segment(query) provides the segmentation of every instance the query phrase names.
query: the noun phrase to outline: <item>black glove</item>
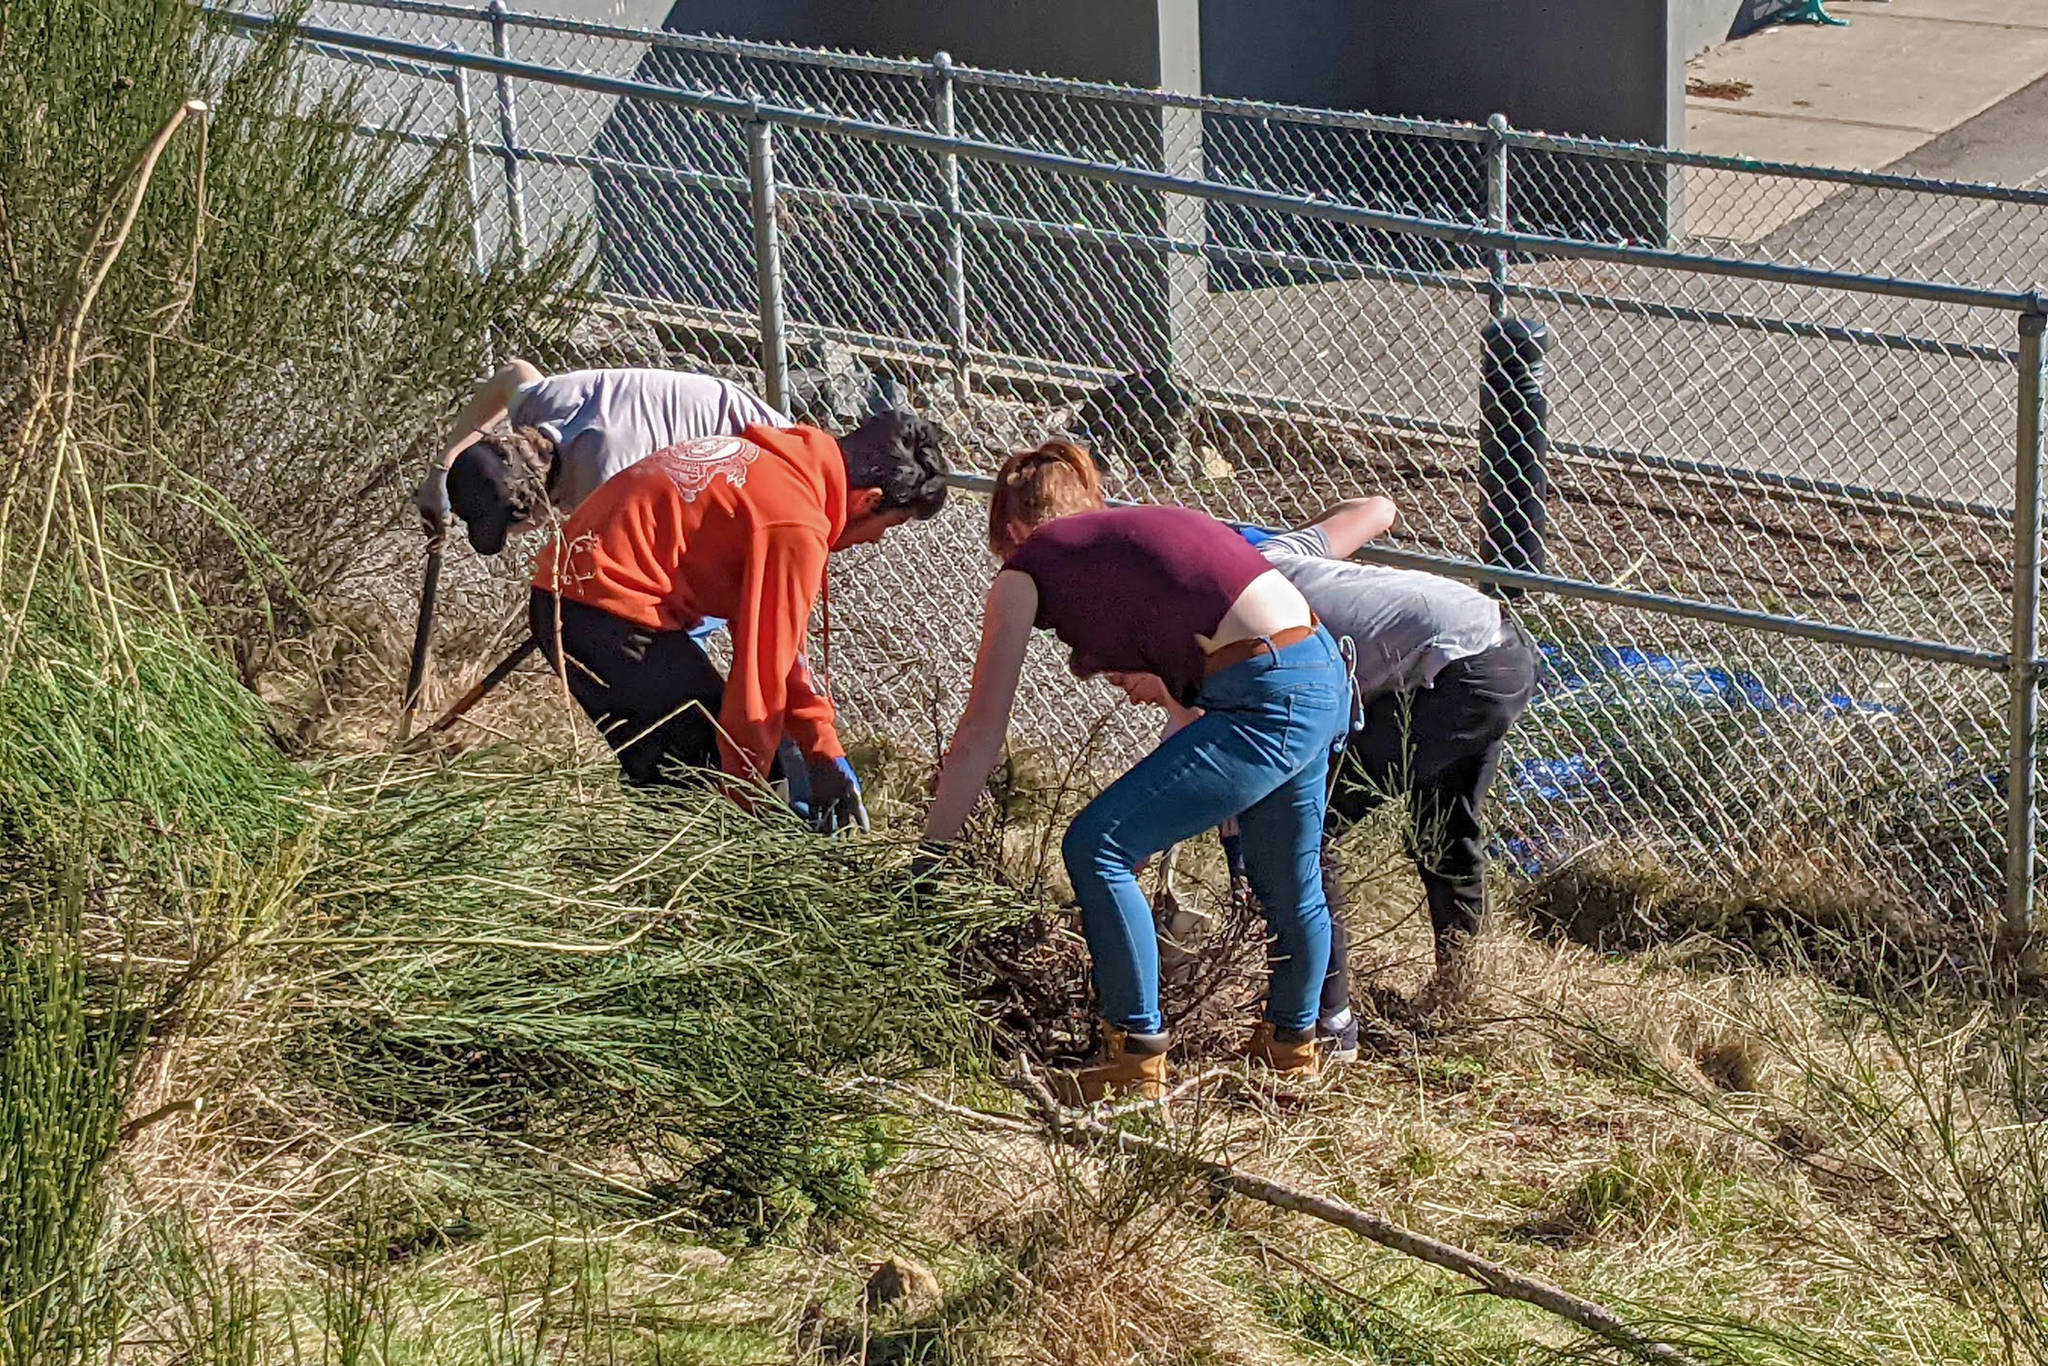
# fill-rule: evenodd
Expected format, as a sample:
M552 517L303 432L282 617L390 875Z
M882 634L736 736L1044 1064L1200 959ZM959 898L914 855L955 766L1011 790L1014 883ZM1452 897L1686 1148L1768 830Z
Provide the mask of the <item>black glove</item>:
M431 539L445 535L449 526L452 511L447 488L447 471L444 465L436 464L422 482L414 495L413 501L420 514L423 533Z
M951 858L954 844L950 841L924 840L917 847L910 864L910 881L913 889L928 894L936 888L941 870Z
M807 767L810 789L809 811L813 829L821 833L832 834L851 828L864 832L870 829L869 818L861 798L861 788L857 775L849 762L844 757L828 760L814 760Z

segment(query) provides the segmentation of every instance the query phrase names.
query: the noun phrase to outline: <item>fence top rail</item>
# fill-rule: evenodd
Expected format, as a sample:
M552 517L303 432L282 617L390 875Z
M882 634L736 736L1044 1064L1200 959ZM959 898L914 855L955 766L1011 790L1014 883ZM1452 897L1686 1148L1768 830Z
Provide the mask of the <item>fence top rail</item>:
M1695 169L1719 170L1770 177L1801 179L1918 194L2048 207L2048 190L1970 181L1958 181L1896 173L1767 160L1576 136L1507 128L1501 136L1508 145L1526 150Z
M1512 587L1584 601L1748 628L1769 634L1797 637L1919 659L1991 671L2010 668L2011 654L1719 604L1701 600L1671 597L1584 580L1369 544L1355 551L1353 558L1369 563L1434 573L1484 585ZM993 492L994 478L968 471L947 475L948 486L983 495ZM1132 500L1113 498L1107 501L1117 506L1142 506Z
M500 22L511 27L612 39L643 45L838 70L920 79L928 79L934 68L931 60L888 57L841 50L623 25L503 8L490 4L461 4L438 0L329 0L349 7L428 17L460 19L486 25Z
M310 50L337 61L432 82L453 82L460 72L444 63L433 64L390 57L329 43L307 42L305 46Z
M301 43L348 48L626 98L641 99L696 111L982 161L1023 166L1055 174L1349 224L1477 248L1647 267L2026 314L2048 314L2048 292L2003 290L1556 237L1382 211L1000 144L772 104L758 99L688 90L343 30L301 25L295 30ZM237 26L261 30L285 25L273 16L205 7Z
M708 54L922 80L942 70L959 83L1109 103L1181 109L1261 120L1479 144L1500 137L1509 147L1575 156L1805 180L1898 192L2048 207L2048 190L1689 151L1643 143L1507 128L1497 133L1485 125L1179 92L954 64L942 52L929 59L895 58L830 49L602 23L503 8L502 4L465 5L439 0L335 0L356 8L505 24L542 31L578 34Z

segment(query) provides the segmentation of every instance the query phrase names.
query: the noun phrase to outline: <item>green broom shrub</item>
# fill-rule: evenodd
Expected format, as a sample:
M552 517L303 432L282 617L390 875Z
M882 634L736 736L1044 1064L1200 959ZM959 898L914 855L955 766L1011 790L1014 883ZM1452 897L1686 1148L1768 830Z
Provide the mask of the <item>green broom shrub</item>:
M429 1133L660 1153L663 1198L689 1201L701 1223L766 1232L788 1221L855 1210L888 1144L855 1080L861 1073L940 1065L972 1073L986 1041L950 969L964 941L1020 913L988 889L919 890L909 885L901 852L874 841L823 840L784 815L753 816L710 794L652 794L622 789L613 770L558 769L488 754L449 768L364 777L356 765L333 774L323 798L322 855L302 891L331 936L316 947L326 985L299 1037L299 1064L368 1116Z

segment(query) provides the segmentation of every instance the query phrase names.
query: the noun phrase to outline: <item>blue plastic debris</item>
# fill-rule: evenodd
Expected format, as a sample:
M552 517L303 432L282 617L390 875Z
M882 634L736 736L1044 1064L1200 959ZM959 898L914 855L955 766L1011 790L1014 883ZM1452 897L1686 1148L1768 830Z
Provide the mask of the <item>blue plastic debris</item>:
M1524 760L1515 767L1506 796L1510 799L1536 799L1549 802L1569 801L1604 783L1597 762L1583 755L1562 758Z
M1730 32L1730 38L1739 38L1772 25L1810 24L1832 26L1848 26L1849 20L1828 14L1823 0L1747 0L1738 14Z
M1840 691L1774 692L1755 674L1627 646L1600 646L1575 656L1554 643L1539 646L1545 668L1537 699L1598 689L1629 694L1616 700L1644 707L1747 709L1762 713L1832 713L1870 716L1896 714L1896 708L1880 702L1858 699Z
M1839 721L1883 719L1900 714L1896 706L1855 696L1839 688L1774 689L1753 673L1628 645L1605 645L1573 651L1555 643L1539 643L1541 666L1532 712L1565 704L1613 715L1669 716L1675 714L1753 718L1757 734L1795 717ZM1599 756L1582 752L1524 757L1507 769L1498 799L1503 807L1519 809L1513 833L1504 832L1492 844L1493 856L1528 877L1550 869L1584 842L1560 824L1529 820L1543 808L1628 801L1630 795L1611 784ZM1626 739L1620 754L1610 752L1616 740L1609 735L1610 758L1626 759Z

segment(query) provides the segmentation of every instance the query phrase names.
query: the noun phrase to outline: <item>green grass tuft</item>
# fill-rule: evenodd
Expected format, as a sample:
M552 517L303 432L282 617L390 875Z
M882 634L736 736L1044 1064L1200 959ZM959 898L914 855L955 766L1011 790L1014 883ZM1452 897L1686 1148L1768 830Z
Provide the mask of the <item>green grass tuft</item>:
M300 780L264 730L264 708L212 649L175 616L142 614L124 624L125 651L109 650L79 591L45 582L22 623L17 662L0 685L0 822L21 842L78 834L81 822L101 837L130 848L152 839L219 838L243 854L256 856L286 833L295 815L285 802Z

